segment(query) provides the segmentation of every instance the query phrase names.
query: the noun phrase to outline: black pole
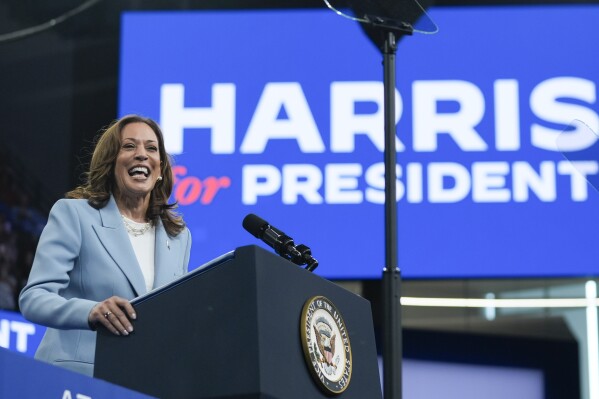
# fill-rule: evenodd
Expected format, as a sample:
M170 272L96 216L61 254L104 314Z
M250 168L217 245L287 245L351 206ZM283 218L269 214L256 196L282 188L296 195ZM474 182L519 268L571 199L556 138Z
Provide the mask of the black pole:
M383 375L384 399L402 399L402 345L400 289L401 283L401 275L398 267L397 254L397 213L396 190L396 167L395 94L396 83L395 78L396 35L389 30L386 34L383 51L384 83L385 151L384 149L385 180L385 268L383 272L383 305L384 309L383 322Z

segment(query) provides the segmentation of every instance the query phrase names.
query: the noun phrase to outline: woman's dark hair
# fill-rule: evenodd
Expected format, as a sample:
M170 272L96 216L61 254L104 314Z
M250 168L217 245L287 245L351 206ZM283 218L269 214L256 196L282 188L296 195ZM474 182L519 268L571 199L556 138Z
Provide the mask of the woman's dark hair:
M87 199L89 204L96 209L103 208L108 202L116 184L114 172L115 164L121 145L121 132L127 124L140 122L147 124L157 136L161 163L160 165L162 180L156 183L150 195L150 203L146 215L147 219L155 223L160 218L167 233L171 236L176 236L184 229L185 224L180 215L175 213L176 203L169 204L168 200L173 188L173 177L170 156L166 153L163 136L160 128L156 122L151 119L137 115L127 115L115 121L98 136L93 153L89 170L85 175L85 183L66 194L66 198Z

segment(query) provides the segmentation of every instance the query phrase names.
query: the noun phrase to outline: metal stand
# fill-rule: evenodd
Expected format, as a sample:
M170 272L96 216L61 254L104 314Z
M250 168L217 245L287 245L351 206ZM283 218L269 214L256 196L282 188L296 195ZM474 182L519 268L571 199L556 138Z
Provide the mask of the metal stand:
M395 117L395 66L396 38L395 33L387 31L383 51L384 81L385 149L384 153L385 175L385 262L386 266L383 272L383 305L384 309L383 318L383 390L385 399L402 399L402 344L400 288L401 284L401 275L398 267L397 252L397 212L396 189L396 150Z
M395 72L395 55L397 47L397 35L411 35L416 31L413 24L425 11L417 1L389 0L359 1L349 3L353 13L347 14L335 8L329 0L324 0L327 7L339 14L362 24L363 29L383 53L384 79L384 105L385 147L384 154L385 176L385 266L382 278L383 306L383 391L385 399L402 399L402 340L401 317L401 275L398 267L397 254L398 237L397 232L396 163L395 91L396 87ZM435 33L437 29L433 22L431 32L423 30L421 32Z

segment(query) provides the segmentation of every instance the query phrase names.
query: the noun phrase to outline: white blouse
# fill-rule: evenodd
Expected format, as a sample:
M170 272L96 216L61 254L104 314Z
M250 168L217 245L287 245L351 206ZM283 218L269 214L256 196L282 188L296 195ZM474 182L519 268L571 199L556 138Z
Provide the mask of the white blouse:
M135 235L128 229L128 234L144 278L147 291L149 291L153 288L155 272L154 260L155 246L155 226L153 225L141 235ZM131 225L138 231L143 229L145 224L136 222L123 216L125 223Z

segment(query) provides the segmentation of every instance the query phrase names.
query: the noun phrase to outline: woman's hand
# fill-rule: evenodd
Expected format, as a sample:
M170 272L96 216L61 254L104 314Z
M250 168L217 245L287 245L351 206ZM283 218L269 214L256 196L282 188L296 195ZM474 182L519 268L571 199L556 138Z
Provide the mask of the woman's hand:
M113 296L97 304L91 311L88 317L89 326L96 326L100 324L104 325L111 332L116 335L128 335L134 330L130 320L136 320L136 315L133 307L128 300L117 296Z

